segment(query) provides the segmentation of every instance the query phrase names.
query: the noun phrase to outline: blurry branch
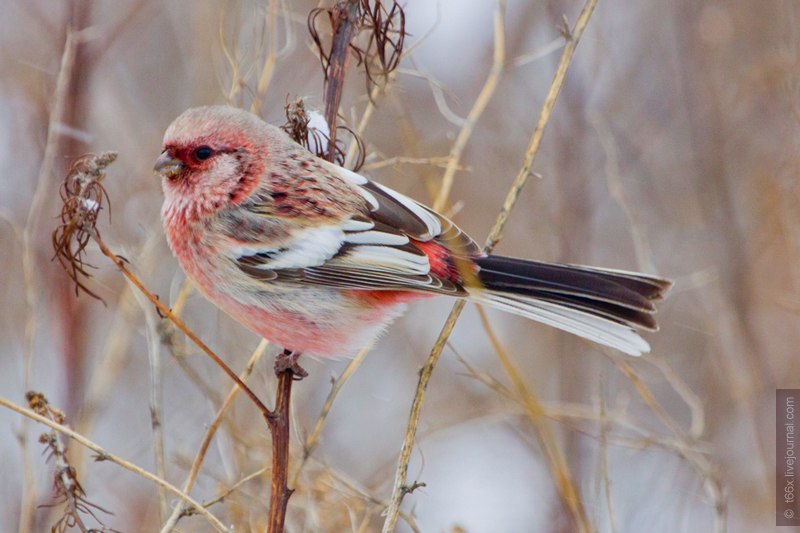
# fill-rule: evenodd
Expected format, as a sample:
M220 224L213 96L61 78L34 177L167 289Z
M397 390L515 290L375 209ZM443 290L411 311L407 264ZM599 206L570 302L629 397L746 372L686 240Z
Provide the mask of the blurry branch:
M29 390L39 309L38 280L39 271L34 250L34 241L45 201L49 196L56 157L61 144L58 133L58 126L64 122L68 92L73 77L78 38L77 34L69 28L66 33L58 74L56 79L48 121L45 147L35 189L22 234L22 266L27 316L24 332L22 390ZM34 482L27 450L27 423L23 420L17 435L20 443L23 475L19 528L21 532L30 530L34 512L35 496Z
M375 85L369 94L369 99L363 114L355 130L351 132L354 137L354 141L350 143L349 148L345 157L345 165L349 167L360 157L362 165L365 157L365 148L361 139L372 116L376 108L376 101L379 95L383 92L394 77L396 71L394 71L387 76L386 84L382 85ZM356 168L361 166L356 163Z
M56 431L40 434L39 442L45 445L48 451L48 459L53 459L56 468L53 485L57 500L65 504L63 514L51 528L51 533L64 533L71 528L77 528L83 533L99 533L99 530L87 528L81 515L88 515L102 526L102 531L116 532L116 530L107 529L96 515L94 511L100 511L107 514L112 514L87 500L86 495L77 477L77 471L69 462L67 456L68 442ZM65 417L61 411L51 406L45 396L41 393L30 391L25 394L28 406L37 414L48 419L57 424L64 425Z
M159 327L154 312L140 292L134 291L134 295L142 310L146 324L146 335L148 346L148 358L150 374L150 419L152 431L153 449L157 475L166 480L166 464L164 450L164 439L162 426L163 412L163 395L162 376L163 372L161 359ZM159 520L164 522L167 512L167 506L166 493L163 488L159 488L158 498L159 502Z
M704 430L704 413L701 401L679 377L666 362L655 359L649 359L662 373L675 391L691 410L691 425L688 436L680 427L656 401L652 394L627 362L616 359L617 365L630 380L650 408L675 435L684 451L681 455L694 466L695 470L707 481L706 486L715 506L715 531L725 531L727 507L725 492L712 463L705 456L694 452L695 441L700 438ZM652 258L652 253L637 215L627 198L619 176L618 153L616 144L606 122L599 116L589 117L606 152L606 175L609 191L624 213L629 223L638 261L645 271L654 272L655 268Z
M102 35L92 47L92 53L90 61L94 61L101 55L107 52L128 27L134 26L132 23L151 2L153 0L136 0L131 3L126 11L117 18L117 22L112 26L102 31Z
M370 490L361 486L355 481L340 472L333 469L326 469L325 474L331 478L324 483L337 491L347 493L377 507L381 510L387 507L389 502L374 495ZM421 530L412 516L407 513L401 512L400 517L414 533L421 533ZM365 526L357 531L365 533L373 530Z
M74 429L79 433L86 435L92 434L92 428L95 418L102 408L108 405L109 398L116 390L120 376L127 370L130 353L130 344L134 329L130 326L135 303L134 288L129 284L125 284L117 301L113 322L106 332L104 344L100 351L102 355L93 367ZM144 275L152 269L155 253L162 238L158 232L148 231L149 237L135 254L139 260L140 274ZM73 458L73 465L80 469L84 459L84 454Z
M608 465L608 439L609 421L606 412L606 404L604 381L605 381L604 376L599 380L601 389L599 394L600 414L600 434L599 465L608 514L609 526L611 533L615 533L618 531L616 524Z
M303 455L300 463L295 471L292 480L292 485L296 484L301 472L314 450L317 444L323 428L334 402L339 393L345 384L349 379L362 364L370 348L366 348L359 351L353 359L348 363L346 367L338 378L332 380L332 384L331 389L325 401L311 433L306 439L303 448Z
M219 36L220 48L230 69L228 87L223 90L226 100L233 104L244 88L251 98L250 110L256 114L260 114L263 103L273 77L278 60L290 52L295 45L295 32L292 24L299 21L286 8L285 3L278 0L268 0L264 8L263 23L255 32L260 42L243 50L237 48L240 28L236 24L232 37L226 39L224 22L226 13L226 9L221 9L220 14ZM279 13L283 23L285 41L282 47L278 48L279 41L278 18ZM255 76L253 88L250 86L251 76ZM252 60L247 52L254 51ZM228 43L230 41L237 50L233 50ZM266 40L266 50L264 50L264 40Z
M241 68L240 61L229 48L225 37L224 24L224 11L222 9L220 19L219 32L220 48L227 62L231 69L230 78L230 85L225 94L226 101L233 102L236 97L245 83L245 81L241 73ZM234 35L234 42L236 40Z
M269 0L269 4L266 9L266 15L267 52L260 75L257 82L255 95L251 107L251 111L256 114L260 114L261 106L274 72L277 59L277 42L278 38L276 24L277 0Z
M439 192L432 207L436 211L441 211L446 207L453 184L456 171L459 165L464 150L471 136L475 126L491 99L499 83L503 71L506 53L504 19L505 15L505 0L498 0L494 15L494 50L492 64L485 82L458 134L452 146L448 163L444 174Z
M513 386L516 395L523 406L530 423L535 429L540 446L546 458L551 475L555 481L556 487L563 502L572 515L579 531L584 532L592 531L578 491L573 481L569 465L549 425L545 419L545 411L537 396L529 389L519 371L512 362L505 348L499 340L493 330L484 309L478 305L479 315L483 328L487 335L496 355Z
M464 125L466 119L456 114L449 106L445 97L445 88L442 83L429 74L416 70L401 68L397 72L407 75L424 79L428 84L439 112L447 121L460 128Z
M600 115L592 114L589 119L596 131L606 154L605 174L610 194L619 206L627 218L631 233L638 263L645 272L655 273L655 265L652 258L652 253L637 214L633 209L627 198L625 191L620 179L619 156L616 143L606 121Z
M446 167L449 163L450 157L446 156L417 158L413 157L396 156L366 164L361 168L365 171L371 171L379 169L403 164L410 165L427 165L437 167ZM470 167L461 166L459 165L456 170L469 171Z
M205 433L191 466L189 474L182 488L183 492L187 494L191 493L212 440L234 400L241 389L235 384L228 394ZM244 382L251 373L256 363L260 360L267 348L268 342L262 339L251 356L245 368L240 377ZM161 533L170 533L187 510L186 505L182 502L174 507L172 514L162 525Z
M203 502L203 507L208 508L223 501L245 484L250 481L258 478L268 473L269 469L267 467L263 467L245 476L213 498ZM191 511L191 509L187 509L186 512Z
M689 408L691 413L691 422L689 430L689 436L692 439L700 439L705 430L705 414L702 401L690 388L688 385L666 361L657 357L651 357L647 360L662 372L662 374L672 388L681 398Z
M529 53L518 56L512 60L511 59L510 65L514 67L520 67L543 58L560 49L565 45L564 41L562 37L559 37L555 39L535 50Z
M717 466L698 449L695 440L685 432L656 399L654 394L632 366L618 354L608 351L606 352L620 371L632 384L637 392L648 407L667 428L673 433L680 443L679 452L700 475L706 481L705 485L707 493L714 503L715 520L713 532L718 533L724 533L727 529L727 492L719 476Z
M579 15L574 27L571 31L566 26L562 29L566 42L553 80L543 103L536 126L529 142L522 165L505 200L497 219L484 246L484 252L490 253L502 237L502 232L521 191L531 173L532 166L539 149L545 128L548 123L558 96L563 85L567 71L578 43L582 36L597 3L597 0L587 0Z
M159 332L161 341L167 349L184 374L210 402L220 404L223 400L219 391L206 380L188 361L189 352L187 346L179 336L173 323L162 319L159 325ZM171 308L174 315L180 318L182 315L187 302L194 289L190 279L184 278L180 285ZM157 235L161 235L160 230Z
M38 413L20 406L0 396L0 405L28 418L45 425L77 442L96 453L95 461L109 461L164 488L188 504L207 520L217 531L224 533L231 533L219 520L189 496L163 479L143 469L138 466L110 453L92 441L64 425Z
M605 438L608 443L633 449L642 449L652 447L657 447L683 458L685 446L677 439L663 437L642 428L632 420L624 407L601 411L594 407L577 403L550 402L543 404L543 416L557 422L567 425L574 431L601 442ZM520 414L526 415L522 398L503 384L499 380L475 367L456 353L457 360L467 369L467 376L478 381L497 393L520 406ZM580 422L595 422L599 424L605 423L609 430L612 424L616 432L607 431L604 437L602 432L595 433L583 426ZM710 449L699 443L695 447L702 453L710 453ZM623 431L633 435L625 436Z
M535 128L526 151L522 166L514 180L499 214L484 246L484 251L490 252L499 241L510 214L531 172L532 165L539 148L545 127L548 122L576 47L587 25L596 4L598 0L587 0L571 32L565 31L566 44L549 90L544 102ZM426 389L431 376L449 336L465 304L464 300L460 300L453 307L437 339L425 364L422 368L409 415L409 420L397 466L391 498L383 528L383 533L391 533L395 528L402 500L407 490L407 472Z

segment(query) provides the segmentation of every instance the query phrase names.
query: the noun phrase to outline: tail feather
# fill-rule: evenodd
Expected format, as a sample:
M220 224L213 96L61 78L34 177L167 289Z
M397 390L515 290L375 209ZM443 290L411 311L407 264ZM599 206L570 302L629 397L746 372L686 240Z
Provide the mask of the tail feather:
M536 320L633 355L649 351L649 346L633 329L658 330L653 314L655 310L654 302L661 300L672 285L671 281L645 274L572 265L563 265L496 256L476 259L479 268L478 276L484 288L471 296L475 299L519 315Z

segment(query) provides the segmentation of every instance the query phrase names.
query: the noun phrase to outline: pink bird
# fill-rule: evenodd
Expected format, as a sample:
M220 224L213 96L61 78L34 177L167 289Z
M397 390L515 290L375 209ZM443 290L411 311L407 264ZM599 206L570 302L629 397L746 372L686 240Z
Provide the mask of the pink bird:
M280 128L268 124L249 112L224 105L188 109L167 128L162 152L153 170L163 178L163 223L170 248L195 286L213 303L254 332L294 353L343 357L371 344L409 302L435 295L464 298L547 324L634 356L649 351L649 345L635 330L657 330L654 302L663 298L673 282L645 274L581 266L549 263L483 254L478 245L443 215L391 189L317 157L289 138Z

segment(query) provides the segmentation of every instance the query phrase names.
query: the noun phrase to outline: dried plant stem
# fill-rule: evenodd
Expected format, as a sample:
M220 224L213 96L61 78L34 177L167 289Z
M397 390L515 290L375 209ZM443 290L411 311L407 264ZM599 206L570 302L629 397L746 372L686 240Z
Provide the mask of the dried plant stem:
M572 31L566 36L567 42L564 48L553 80L540 112L538 120L525 154L523 164L516 176L484 247L485 251L490 252L499 241L510 214L531 172L532 165L539 148L544 130L549 120L575 50L598 0L587 0ZM398 463L390 502L382 531L388 533L394 531L400 510L400 506L407 489L407 472L426 389L434 368L465 304L461 299L453 307L437 339L425 364L421 370Z
M283 533L286 513L289 499L294 491L288 487L289 446L290 442L290 408L291 390L295 375L291 369L287 369L278 373L278 381L274 414L266 419L268 423L272 437L272 475L270 503L266 533Z
M545 410L538 398L525 383L519 371L512 362L505 348L495 334L486 314L483 308L479 306L479 314L482 325L505 372L512 384L516 394L523 406L526 414L531 424L536 430L538 440L546 459L561 499L574 518L578 531L587 532L592 530L580 498L579 493L573 482L569 466L550 426L545 419L546 415Z
M605 174L610 194L627 218L638 263L644 272L655 272L655 265L652 252L646 238L645 233L637 212L633 208L632 203L628 201L627 194L620 179L619 164L619 155L617 145L605 120L600 115L590 115L590 119L596 131L606 154Z
M38 414L31 410L22 407L0 396L0 405L35 421L43 424L69 437L80 444L96 453L98 460L110 461L162 487L179 498L186 503L194 510L201 515L218 531L224 533L230 533L229 529L224 526L219 520L199 503L165 480L154 474L105 450L94 442L64 425L55 422L44 416Z
M218 495L211 499L203 502L204 508L209 508L214 505L221 502L247 482L265 475L269 469L265 467L257 470L245 476L223 491Z
M382 531L384 533L390 533L394 531L398 518L403 497L409 490L407 483L407 471L416 435L417 428L423 402L428 383L449 336L453 329L465 305L465 300L459 300L453 307L434 345L428 358L419 373L419 378L409 416L409 420L405 434L397 466L392 493Z
M344 79L349 58L351 42L358 30L358 17L360 0L348 0L344 3L335 5L331 13L331 21L333 33L333 38L326 75L325 98L325 118L329 128L328 161L334 161L336 153L336 119L343 90Z
M475 126L491 99L499 83L504 67L506 59L505 30L505 0L498 0L494 15L494 50L492 64L485 82L462 126L452 146L449 159L438 194L433 205L433 210L442 211L446 206L453 186L455 174L459 166L463 152L471 136Z
M234 385L228 394L205 433L191 466L188 476L182 488L184 493L190 494L199 474L202 465L213 438L222 422L233 401L241 390L238 386ZM244 381L251 374L254 367L264 354L268 345L268 341L262 339L251 356L245 369L239 377ZM178 522L186 509L185 504L180 501L162 527L161 533L170 533Z
M567 425L573 430L581 433L591 438L602 442L604 437L601 431L594 433L576 424L583 421L601 423L612 423L615 427L635 434L639 438L623 437L609 432L604 436L608 443L639 450L653 446L661 448L683 458L685 446L679 440L672 438L664 438L645 430L630 420L625 411L617 409L611 412L594 409L583 404L565 403L543 403L544 415L548 418ZM522 414L525 414L521 399L512 391L493 377L477 369L462 358L457 356L460 362L465 366L469 375L504 397L520 405Z

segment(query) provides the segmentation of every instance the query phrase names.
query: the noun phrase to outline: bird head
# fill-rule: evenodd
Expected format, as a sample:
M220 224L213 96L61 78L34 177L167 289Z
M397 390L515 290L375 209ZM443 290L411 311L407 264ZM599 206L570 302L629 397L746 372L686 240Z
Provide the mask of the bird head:
M167 199L179 197L183 200L191 199L207 204L229 201L235 202L247 196L254 187L263 170L269 135L266 124L259 118L251 113L230 106L208 106L189 109L175 119L165 133L162 152L155 163L154 172L161 177L164 191Z

